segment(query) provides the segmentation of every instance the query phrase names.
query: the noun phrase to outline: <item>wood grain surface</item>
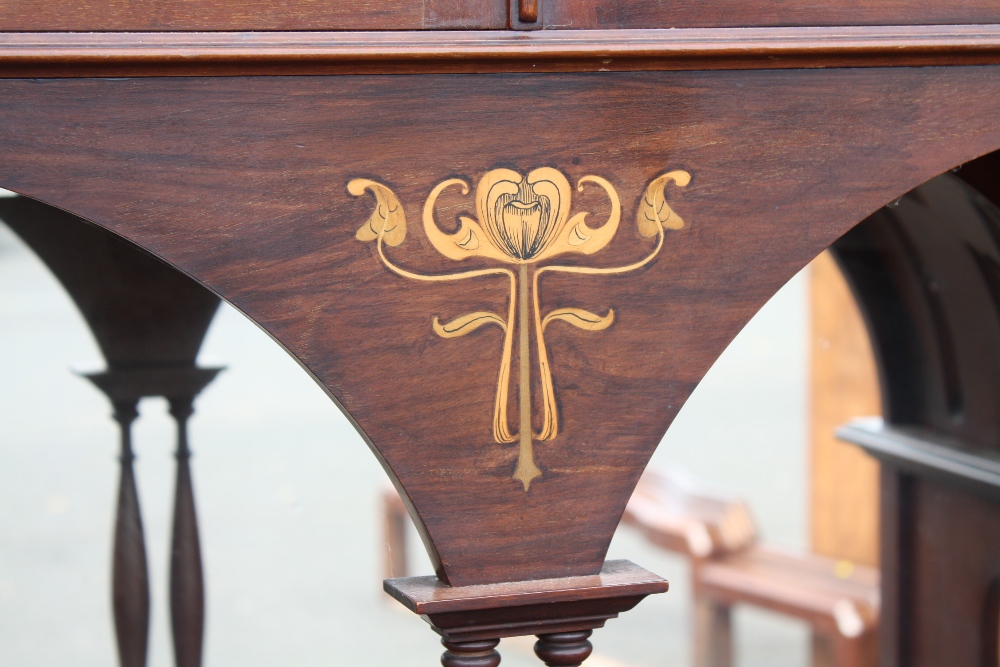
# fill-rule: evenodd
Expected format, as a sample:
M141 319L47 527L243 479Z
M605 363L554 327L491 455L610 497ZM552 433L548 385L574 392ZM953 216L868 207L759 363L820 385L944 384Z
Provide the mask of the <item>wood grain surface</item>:
M528 605L634 596L667 592L668 581L626 560L607 561L597 575L492 584L452 587L442 584L436 577L430 576L394 579L384 581L384 590L416 614L423 614L505 608Z
M406 497L442 579L455 586L597 573L632 488L665 430L710 365L755 311L802 266L862 218L928 178L1000 146L1000 68L968 68L447 76L1 81L0 90L0 185L64 208L127 237L195 277L249 315L291 352L352 417ZM435 336L431 320L504 307L510 286L497 276L430 285L400 278L382 264L373 245L354 239L376 201L347 193L347 182L359 177L390 186L414 222L433 185L449 177L475 183L488 170L502 166L523 174L542 166L559 169L574 187L588 173L607 179L622 197L622 229L609 246L591 256L567 256L560 263L611 267L644 257L653 242L636 233L633 220L647 184L663 172L682 168L692 176L689 186L668 188L667 199L687 225L667 232L662 252L647 267L621 276L547 275L539 305L615 312L615 322L599 334L562 326L546 335L561 423L558 437L536 445L535 462L543 473L527 491L511 478L518 447L494 442L491 420L503 331L489 326L454 341ZM490 266L477 257L460 263L437 254L418 224L403 243L386 251L391 258L428 274ZM453 188L439 198L436 217L444 232L457 230L456 215L474 213L473 197ZM575 211L591 211L590 225L608 218L607 196L592 186L573 192ZM531 396L541 396L536 374Z
M1000 64L1000 26L995 25L675 29L671 30L503 31L302 32L32 33L0 33L0 77L306 75L399 73L406 74L571 71L590 72L667 70L973 65Z
M182 0L58 0L52 1L21 0L0 3L0 31L168 31L238 30L251 31L286 30L364 30L467 29L503 28L507 26L507 0L357 0L350 2L314 2L310 0L281 0L277 2L248 3L235 0L204 0L197 2Z
M547 28L576 29L615 28L664 28L758 26L885 25L984 23L1000 23L1000 6L990 0L972 0L960 3L932 3L919 0L829 0L822 2L805 3L792 0L770 0L744 3L739 0L714 0L710 2L651 2L647 0L548 0L542 2L542 19Z
M868 323L879 369L885 421L843 430L841 436L860 445L881 462L880 537L882 620L880 631L880 665L926 667L941 664L995 664L997 659L997 583L1000 579L1000 462L998 458L1000 371L996 351L1000 341L1000 155L996 151L928 181L872 215L832 246Z
M1000 7L990 0L969 0L959 3L930 3L917 0L830 0L820 3L802 3L786 0L747 3L735 0L689 3L636 0L524 0L376 0L318 3L307 0L285 0L269 3L246 3L233 0L207 0L195 3L182 0L123 0L75 2L68 0L23 0L0 4L0 31L178 31L233 30L256 31L285 30L405 30L450 28L481 29L506 27L560 29L720 27L840 25L982 24L1000 22Z

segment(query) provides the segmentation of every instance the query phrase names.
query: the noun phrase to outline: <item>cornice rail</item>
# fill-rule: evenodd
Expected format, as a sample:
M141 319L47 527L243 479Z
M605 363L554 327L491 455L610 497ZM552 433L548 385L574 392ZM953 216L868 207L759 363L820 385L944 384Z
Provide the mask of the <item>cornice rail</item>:
M1000 64L1000 25L937 25L929 26L896 26L615 30L354 32L322 32L0 33L0 77L149 76L197 76L524 71L603 71L757 69Z

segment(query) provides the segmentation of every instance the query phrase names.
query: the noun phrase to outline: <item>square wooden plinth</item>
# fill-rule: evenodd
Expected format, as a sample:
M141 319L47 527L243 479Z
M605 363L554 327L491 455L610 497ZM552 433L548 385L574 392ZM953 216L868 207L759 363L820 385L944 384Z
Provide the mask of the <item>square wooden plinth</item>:
M384 590L410 610L420 615L447 641L462 642L518 636L589 630L603 626L605 621L631 609L649 594L666 592L669 588L666 580L626 560L607 561L600 574L527 581L452 587L431 576L388 579L384 581Z

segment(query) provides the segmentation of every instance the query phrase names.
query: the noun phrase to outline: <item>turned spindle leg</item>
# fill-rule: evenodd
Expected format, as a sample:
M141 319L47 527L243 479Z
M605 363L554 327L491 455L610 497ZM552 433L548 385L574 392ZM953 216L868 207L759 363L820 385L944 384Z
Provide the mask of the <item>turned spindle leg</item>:
M538 640L533 648L537 656L549 667L578 667L591 653L593 648L588 639L593 631L587 631L567 632L538 635Z
M177 667L201 667L204 625L204 590L199 538L192 483L189 464L190 454L187 433L187 422L193 411L193 397L170 398L170 411L177 423L176 484L170 567L170 601L175 659Z
M447 649L441 658L442 667L497 667L501 661L501 655L494 649L499 643L499 639L462 642L451 642L443 639L442 643Z
M137 400L114 401L114 417L121 429L120 482L114 538L113 555L113 605L116 636L121 667L145 667L147 654L150 596L147 563L142 524L133 467L134 456L131 441L131 425L137 416Z

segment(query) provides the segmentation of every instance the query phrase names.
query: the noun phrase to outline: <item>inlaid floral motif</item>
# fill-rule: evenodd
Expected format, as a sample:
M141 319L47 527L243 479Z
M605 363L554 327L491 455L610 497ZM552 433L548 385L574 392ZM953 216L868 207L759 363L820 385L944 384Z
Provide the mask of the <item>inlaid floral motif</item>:
M476 220L462 215L457 233L442 232L434 217L437 199L447 188L460 187L463 195L469 194L468 182L454 177L434 186L424 205L422 220L426 236L438 253L456 262L478 257L498 263L495 267L438 275L417 273L399 266L386 255L385 246L400 246L406 237L406 220L401 202L386 185L367 179L350 180L347 190L356 197L369 190L377 200L375 210L355 236L359 241L375 241L378 255L387 268L403 278L434 282L459 280L488 276L504 277L509 281L510 294L506 313L473 312L442 324L436 316L432 326L437 335L446 338L462 337L483 326L496 325L504 331L501 363L496 390L492 424L493 438L500 444L519 442L518 460L512 477L529 490L532 481L543 474L534 461L533 441L551 441L560 433L556 399L544 336L549 323L560 321L591 332L608 328L615 321L613 308L603 316L578 308L556 308L542 316L538 300L540 277L546 273L597 275L619 274L634 271L654 260L662 248L666 229L681 229L685 224L666 202L664 191L669 182L684 188L691 179L687 171L672 171L655 178L648 186L636 213L637 229L642 237L656 238L654 248L638 261L619 267L562 266L540 263L566 253L594 254L608 245L619 228L622 207L617 192L607 180L595 175L582 176L577 183L577 192L589 184L602 188L612 204L609 217L601 227L590 228L585 221L588 212L571 213L572 189L566 177L556 169L542 166L524 175L510 169L495 169L486 173L478 182L475 194ZM535 335L542 396L542 425L538 432L532 430L530 336ZM508 399L516 323L518 351L518 427L512 430L508 416Z

